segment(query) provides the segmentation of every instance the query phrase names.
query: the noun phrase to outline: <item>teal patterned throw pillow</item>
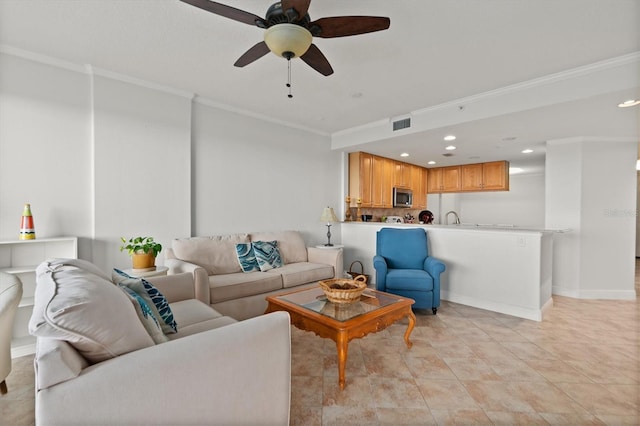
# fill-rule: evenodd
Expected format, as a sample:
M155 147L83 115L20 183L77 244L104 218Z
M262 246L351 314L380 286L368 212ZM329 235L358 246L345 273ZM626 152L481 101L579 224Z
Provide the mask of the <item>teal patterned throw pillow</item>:
M256 259L259 267L261 271L267 271L271 269L282 267L283 264L280 253L277 247L277 241L272 241L268 242L262 241L254 241L252 244Z
M128 297L133 304L139 319L153 340L157 344L166 342L169 340L163 332L159 323L156 317L146 301L131 289L125 286L118 286Z
M258 263L255 256L254 250L251 243L239 243L235 245L235 247L238 261L243 271L243 272L247 272L260 271Z
M170 307L164 295L150 283L142 278L138 278L132 277L120 270L115 268L112 277L112 281L119 286L125 286L134 291L139 296L147 302L155 317L159 320L162 331L166 334L177 333L177 325Z

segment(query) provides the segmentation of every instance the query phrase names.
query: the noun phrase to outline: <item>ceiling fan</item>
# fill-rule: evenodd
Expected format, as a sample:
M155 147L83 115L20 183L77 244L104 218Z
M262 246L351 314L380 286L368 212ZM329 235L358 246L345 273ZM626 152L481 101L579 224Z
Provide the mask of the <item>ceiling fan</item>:
M308 10L311 0L284 0L271 5L263 18L248 12L219 3L207 0L180 0L183 2L224 17L250 25L265 29L264 40L256 44L247 51L233 64L237 67L244 67L270 52L289 60L297 56L318 72L325 76L331 75L333 70L327 59L312 41L312 37L331 38L349 36L389 29L390 19L386 17L362 16L349 16L327 17L312 21L309 15Z

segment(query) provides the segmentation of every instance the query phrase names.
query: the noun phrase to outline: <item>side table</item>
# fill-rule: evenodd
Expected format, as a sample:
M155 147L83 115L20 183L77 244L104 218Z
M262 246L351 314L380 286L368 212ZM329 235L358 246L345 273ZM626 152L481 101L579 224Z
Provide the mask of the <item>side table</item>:
M335 244L331 246L322 245L318 245L314 246L317 248L324 249L337 249L344 248L344 245L339 244Z
M148 270L126 269L122 271L132 277L139 278L143 278L159 276L166 276L169 268L165 266L156 266L155 269Z

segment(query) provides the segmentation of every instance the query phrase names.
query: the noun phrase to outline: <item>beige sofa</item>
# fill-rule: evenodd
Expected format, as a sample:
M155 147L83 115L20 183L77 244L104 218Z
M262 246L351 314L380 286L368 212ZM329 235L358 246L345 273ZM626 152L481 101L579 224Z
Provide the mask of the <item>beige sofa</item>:
M153 278L148 281L166 297L178 331L155 337L145 328L134 298L91 263L75 259L53 259L38 266L34 312L29 325L31 333L37 336L35 363L36 377L36 423L45 425L154 424L262 424L287 425L289 420L290 388L290 330L288 313L279 312L240 322L222 315L195 298L193 275L189 273ZM167 340L163 343L155 343L156 339Z
M204 237L197 237L174 239L170 248L165 251L165 266L169 266L169 275L188 272L194 274L196 286L196 297L223 314L241 320L264 314L267 304L265 298L269 295L317 285L318 280L329 279L341 276L343 269L343 253L341 248L332 249L308 247L299 231L242 233ZM243 272L236 249L237 244L255 243L259 241L276 241L278 249L283 265L266 271Z

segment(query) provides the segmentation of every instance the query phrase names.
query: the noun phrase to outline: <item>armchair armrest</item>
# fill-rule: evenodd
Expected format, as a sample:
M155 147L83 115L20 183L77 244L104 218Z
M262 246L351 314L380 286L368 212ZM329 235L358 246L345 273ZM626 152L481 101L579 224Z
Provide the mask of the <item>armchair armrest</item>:
M290 403L290 334L289 315L284 312L276 312L125 354L84 369L78 377L40 391L36 394L36 417L40 424L165 424L288 424Z
M209 279L207 271L198 265L174 258L167 257L165 260L165 266L169 267L168 274L173 275L188 272L192 274L194 282L195 298L208 305L211 305Z
M423 269L429 273L433 278L438 278L441 273L445 271L445 265L439 260L435 258L431 257L427 257L424 262Z
M312 263L328 264L334 266L334 278L342 276L344 272L343 267L343 248L333 249L325 249L314 247L307 247L308 261Z
M376 272L376 289L380 291L385 291L386 287L386 278L388 267L386 261L383 257L379 255L375 255L373 259L373 265Z
M441 273L445 271L445 265L439 260L435 258L429 256L425 259L423 267L433 279L433 306L435 307L440 306L440 277Z

